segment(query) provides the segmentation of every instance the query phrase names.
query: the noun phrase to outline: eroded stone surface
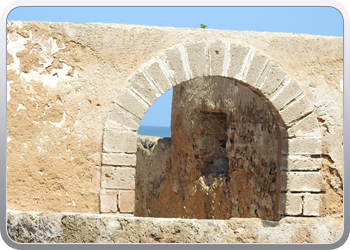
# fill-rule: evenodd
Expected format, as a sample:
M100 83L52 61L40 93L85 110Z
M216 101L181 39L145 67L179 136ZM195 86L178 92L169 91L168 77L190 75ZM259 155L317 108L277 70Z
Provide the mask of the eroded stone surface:
M339 218L285 218L277 222L252 219L211 220L150 218L134 217L122 215L108 215L61 213L43 213L8 211L7 215L8 231L9 235L14 241L22 243L135 243L331 243L335 242L341 237L343 229L343 220Z
M162 153L162 161L155 159L161 148L156 144L155 148L149 151L138 148L137 180L143 183L138 185L136 201L143 207L136 210L136 215L159 217L199 218L214 218L218 219L236 217L248 218L253 217L275 220L279 218L278 211L280 184L279 164L281 159L281 137L275 120L267 107L260 98L249 89L234 81L218 77L203 77L174 88L172 110L172 134L171 145L167 144L172 150L166 159ZM142 188L144 182L154 186L147 189ZM159 177L151 179L142 176L155 175L155 171ZM141 189L150 190L142 194Z
M250 47L260 51L295 79L312 105L317 121L321 127L323 164L321 170L322 176L327 186L325 196L327 215L341 216L343 169L342 121L343 117L342 85L343 79L343 41L341 37L329 37L275 33L268 33L166 28L111 24L84 24L21 22L9 22L8 27L7 56L7 109L8 149L7 153L8 207L22 210L55 211L99 212L99 203L101 156L103 141L103 133L105 126L115 129L131 129L135 131L140 120L148 107L142 103L137 107L126 102L124 108L133 108L133 113L125 113L128 123L123 126L118 125L122 119L115 119L113 124L105 123L109 112L118 104L113 104L130 77L142 65L153 57L159 55L170 48L185 44L217 40L208 49L209 56L213 59L210 65L213 75L223 74L224 57L228 44L243 44L244 49ZM310 128L296 121L300 128L290 136L299 136ZM167 62L170 66L183 67L180 50L179 62ZM288 120L298 119L295 114L285 114ZM175 76L176 80L188 78L185 71L181 76ZM123 109L111 114L112 119L117 114L124 113ZM191 65L193 58L189 49L189 60ZM259 81L256 86L261 87Z

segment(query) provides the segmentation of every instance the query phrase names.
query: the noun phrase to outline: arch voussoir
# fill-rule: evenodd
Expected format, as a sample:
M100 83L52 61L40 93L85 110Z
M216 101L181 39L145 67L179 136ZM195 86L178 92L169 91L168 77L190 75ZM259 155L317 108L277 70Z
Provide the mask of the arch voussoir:
M106 129L120 129L137 131L141 122L141 119L132 114L120 106L116 104L115 104L109 114L106 123Z
M321 138L321 136L320 132L316 115L314 112L313 112L308 115L304 117L300 120L292 125L291 127L287 129L287 136L290 137L317 137Z
M192 78L200 77L209 75L210 73L210 64L207 51L208 49L208 44L204 42L200 43L187 45L183 47L187 50L184 54L184 55L188 57L188 58L184 60L188 60L190 68L190 72L192 73Z
M226 44L221 41L216 41L214 42L209 42L208 45L209 68L209 75L214 76L222 76L223 74L223 67L225 58L226 48Z
M283 121L287 126L291 126L294 123L301 119L305 116L312 112L314 108L312 104L309 101L306 95L304 93L303 95L287 106L282 110L279 113Z
M141 120L146 113L150 106L150 105L143 100L143 99L133 92L130 88L126 87L120 91L120 92L115 101L118 104L123 108Z
M146 101L149 105L150 106L160 97L162 93L158 89L153 83L151 78L141 70L135 72L131 78L128 81L129 88L133 90L133 92L140 96L142 99Z
M164 93L175 85L175 84L174 80L170 76L170 74L166 72L168 71L164 61L161 61L161 59L157 58L159 60L151 60L154 62L152 62L144 68L144 72L150 76L153 80L154 83L162 93Z
M247 69L249 69L249 64L253 56L255 51L253 50L249 47L238 44L234 44L230 43L226 45L226 50L223 68L223 75L232 78L239 80L243 80L245 78Z
M270 100L274 106L277 110L280 110L286 106L298 97L303 93L302 89L300 87L293 78L289 77L288 77L283 81L282 82L282 86L279 90L275 91Z
M283 82L284 81L291 77L288 73L283 70L280 66L272 62L269 66L270 66L267 74L265 79L262 82L258 89L263 95L270 99L273 94L279 87Z
M188 65L188 58L185 54L184 56L183 46L180 46L180 47L166 51L165 53L166 61L170 71L171 72L176 85L180 84L180 83L191 79L192 74L188 71L188 67L185 66Z
M270 62L270 59L259 51L255 51L253 56L250 62L249 63L249 58L246 58L247 62L245 63L247 64L245 68L242 68L242 79L237 79L243 81L254 87L258 86L259 82L259 81L263 75L264 71L266 70L267 66Z

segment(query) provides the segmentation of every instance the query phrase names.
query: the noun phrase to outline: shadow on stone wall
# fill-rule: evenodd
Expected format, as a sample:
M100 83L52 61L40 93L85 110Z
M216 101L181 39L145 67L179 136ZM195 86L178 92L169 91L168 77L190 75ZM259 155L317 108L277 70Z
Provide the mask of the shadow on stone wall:
M247 87L233 80L221 77L202 77L186 82L174 87L172 110L172 138L160 139L139 138L137 154L135 216L210 219L249 218L260 218L266 220L280 220L279 211L284 212L284 204L279 201L281 190L281 178L282 138L280 128L269 106L255 93Z

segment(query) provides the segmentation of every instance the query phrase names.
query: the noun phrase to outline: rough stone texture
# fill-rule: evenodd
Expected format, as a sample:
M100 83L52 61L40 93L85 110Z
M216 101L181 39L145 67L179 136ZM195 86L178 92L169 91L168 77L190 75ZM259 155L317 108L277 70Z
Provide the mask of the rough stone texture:
M159 140L152 149L145 149L139 144L137 156L136 181L136 208L135 215L140 216L191 218L207 218L256 217L266 219L275 220L279 218L278 211L280 183L279 167L281 155L281 138L274 118L262 100L248 88L234 81L220 77L205 77L192 80L174 88L172 110L172 139L166 145L167 140Z
M129 81L131 87L135 90L137 94L143 98L149 105L152 105L161 95L161 94L156 88L152 86L148 80L146 79L144 75L140 73L135 73Z
M343 217L343 180L341 175L336 167L335 162L328 156L324 156L322 159L321 177L325 180L325 193L322 197L321 216L326 216Z
M136 154L131 154L119 153L102 153L102 164L106 165L115 166L131 166L135 167L136 165Z
M280 203L281 209L280 207L281 214L284 214L293 216L298 215L302 215L303 210L302 203L302 195L300 194L296 194L288 193L286 194L281 194L280 199L283 201Z
M103 213L114 213L118 211L117 205L118 201L118 194L116 191L110 190L101 190L100 199L100 211Z
M103 147L103 151L106 152L131 153L135 153L136 151L136 147L135 142L137 137L137 133L135 132L124 131L114 130L106 130L104 133Z
M135 179L136 184L135 191L135 215L142 216L150 216L154 217L154 207L157 207L157 210L161 210L160 204L159 195L163 190L164 183L164 179L167 174L167 168L169 171L169 162L171 142L170 138L166 138L162 139L158 137L139 136L137 151L137 159Z
M311 171L320 170L322 165L322 159L320 158L316 158L302 157L298 156L296 157L288 158L283 156L282 161L281 168L282 170L291 171L296 171L300 170Z
M328 37L279 33L224 31L205 29L180 29L111 24L84 24L21 22L10 22L8 26L7 111L8 149L7 153L8 207L12 209L46 211L99 212L101 157L104 131L109 125L116 129L120 125L136 131L137 126L131 119L139 122L148 109L148 104L140 100L135 93L128 91L125 87L129 78L146 62L154 57L179 46L206 41L218 41L208 50L211 60L211 70L213 75L222 75L226 45L242 44L244 48L252 48L255 56L258 50L263 53L274 63L268 65L277 65L295 79L310 102L310 106L301 107L301 111L289 112L290 104L283 111L283 118L295 127L304 119L305 111L312 109L321 128L323 162L321 172L322 177L327 184L324 197L326 215L341 216L343 169L343 101L343 41L341 37ZM120 120L107 119L114 116L112 111L117 102L131 113L127 118L128 123L119 124ZM187 79L189 72L185 73L180 51L177 57L164 63L172 67L177 64L182 75L174 76L178 83ZM270 72L267 66L262 76ZM260 77L257 84L258 87L264 77ZM168 80L174 85L171 76Z
M303 197L304 204L303 205L303 214L309 216L320 216L321 213L320 212L322 195L316 194L304 194Z
M134 213L135 201L135 191L133 190L122 190L120 191L119 192L119 200L118 198L119 203L118 205L120 212Z
M134 130L138 130L141 120L124 109L118 105L114 105L108 117L106 128L116 129L120 129L124 130L129 129Z
M9 236L15 241L21 243L137 243L331 243L335 242L341 237L343 229L343 220L339 218L284 218L277 222L254 219L241 219L237 218L228 220L212 220L147 218L126 216L121 214L113 215L80 214L72 213L48 213L26 212L8 211L7 224Z
M101 183L101 187L104 188L125 189L134 189L135 187L135 168L131 167L116 167L104 166L102 167L101 176L102 174Z
M310 192L320 192L325 190L325 184L319 172L282 172L282 177L286 182L286 184L282 184L282 191L289 191Z

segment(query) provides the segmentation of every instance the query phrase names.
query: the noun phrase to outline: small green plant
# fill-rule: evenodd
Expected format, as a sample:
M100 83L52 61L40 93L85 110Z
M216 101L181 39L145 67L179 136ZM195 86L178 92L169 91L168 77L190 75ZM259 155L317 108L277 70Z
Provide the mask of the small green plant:
M203 24L200 24L200 27L205 29L207 26Z

